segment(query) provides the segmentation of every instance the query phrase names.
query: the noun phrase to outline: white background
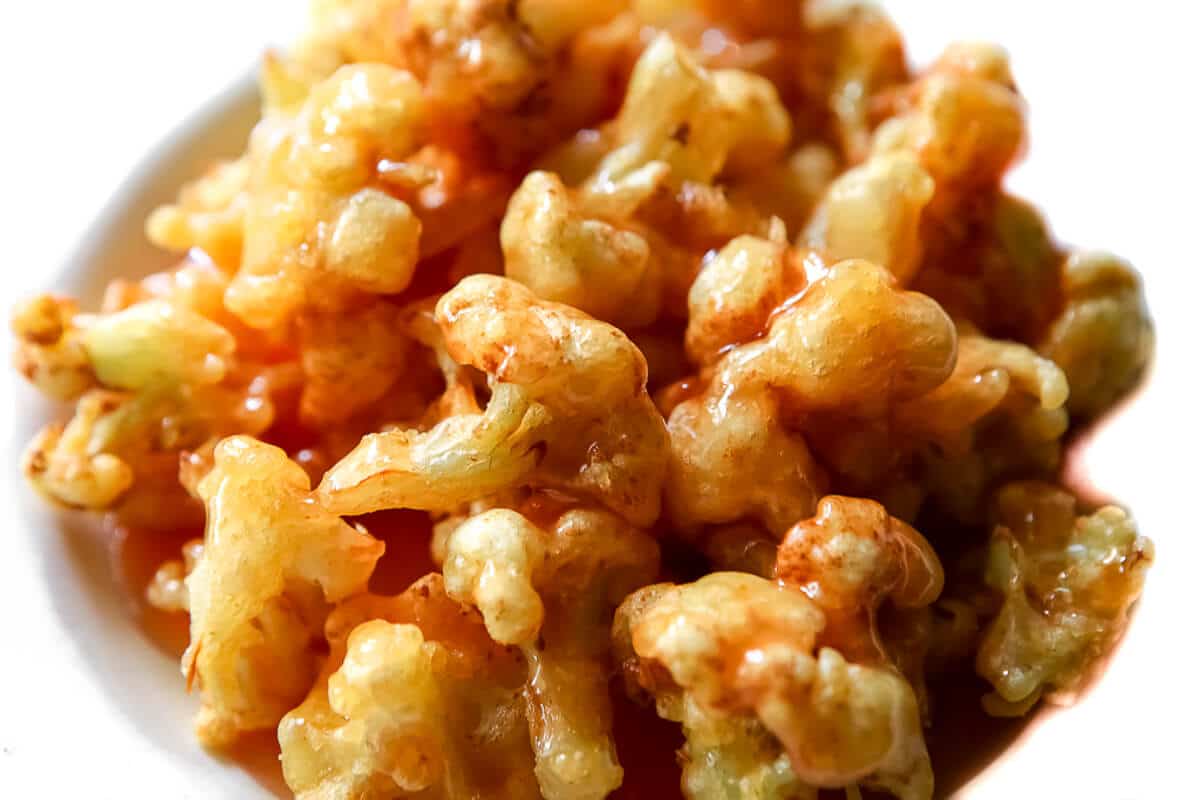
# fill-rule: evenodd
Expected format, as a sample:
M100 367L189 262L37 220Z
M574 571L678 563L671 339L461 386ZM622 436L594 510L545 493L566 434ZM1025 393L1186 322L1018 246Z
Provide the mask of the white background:
M1047 210L1057 233L1067 241L1115 250L1142 268L1158 328L1158 361L1151 384L1129 413L1104 432L1087 457L1098 485L1126 501L1159 544L1160 560L1151 577L1143 615L1100 691L1072 715L1100 736L1080 752L1079 728L1048 726L1033 742L1048 754L973 796L1077 796L1080 771L1105 776L1087 795L1096 800L1189 796L1196 737L1195 631L1197 563L1196 396L1200 270L1200 133L1196 109L1200 64L1190 3L1160 0L1138 2L911 0L887 3L908 35L914 59L927 62L951 38L987 38L1007 44L1031 108L1032 152L1011 185ZM279 0L146 1L11 2L0 5L0 165L0 298L6 308L18 295L46 286L85 225L144 152L199 103L247 72L267 41L287 41L302 19L302 3ZM48 585L35 539L46 532L9 525L0 530L0 610L6 622L0 653L0 797L245 797L245 782L194 779L206 762L199 752L180 760L163 754L132 712L99 689L92 669L50 604L60 587ZM24 491L7 463L0 474L0 508L9 509ZM11 414L13 381L0 378L0 413ZM160 680L172 671L165 667L145 680Z

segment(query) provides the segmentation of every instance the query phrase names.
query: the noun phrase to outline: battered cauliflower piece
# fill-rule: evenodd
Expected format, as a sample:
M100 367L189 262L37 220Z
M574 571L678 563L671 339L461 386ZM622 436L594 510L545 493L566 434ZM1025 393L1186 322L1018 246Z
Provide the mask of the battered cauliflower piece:
M189 611L189 603L186 579L194 570L203 555L204 549L203 539L193 539L185 543L181 549L182 559L164 562L155 573L145 592L146 601L152 606L164 611Z
M1021 151L1025 138L1024 104L1014 88L1003 52L991 49L977 58L966 57L962 46L952 50L914 85L912 106L907 112L888 121L876 131L871 153L901 150L913 153L922 168L934 181L938 203L953 206L972 194L995 189L1002 177Z
M957 338L953 323L936 302L919 293L898 289L888 271L867 261L853 260L834 264L820 280L814 281L797 301L776 313L764 338L732 350L717 367L716 386L774 387L792 408L808 411L835 410L840 414L870 416L899 402L919 396L942 384L955 365Z
M1065 306L1038 345L1038 351L1061 367L1071 388L1067 408L1074 416L1088 418L1096 416L1109 408L1134 385L1149 360L1153 345L1153 334L1138 274L1129 264L1111 255L1085 252L1071 254L1063 267L1062 277Z
M617 760L607 695L608 623L619 601L632 590L653 580L658 568L658 549L653 540L609 512L571 508L555 516L555 509L535 506L529 512L550 518L549 525L542 529L514 510L496 509L471 517L454 529L447 540L444 567L448 594L478 607L494 640L520 646L529 668L526 698L537 776L543 796L552 800L603 798L621 784L623 772Z
M83 341L83 331L77 305L73 300L49 295L40 295L17 305L13 312L11 327L16 342L14 365L37 389L53 399L65 401L74 400L95 384L96 380Z
M236 346L235 338L221 326L182 306L162 300L149 300L115 313L96 316L82 334L82 344L98 380L109 387L137 392L169 390L184 385L218 384L225 376Z
M426 433L399 431L370 435L324 477L319 492L323 502L336 513L349 514L399 507L447 510L504 489L523 485L557 488L594 498L636 524L649 525L657 518L667 457L665 424L645 390L646 364L638 349L620 331L567 306L543 301L522 285L499 276L477 275L466 278L439 300L435 314L451 358L486 373L493 393L484 414L453 416Z
M331 612L324 626L331 653L305 701L285 716L278 727L284 773L288 785L300 800L362 799L383 800L404 795L456 800L491 796L503 800L538 797L520 693L524 670L513 653L490 640L477 613L447 596L440 576L432 573L393 598L365 594L346 600Z
M853 660L886 662L877 625L877 614L885 599L900 610L926 607L939 597L945 581L942 566L933 548L918 531L891 515L877 502L859 498L828 496L821 500L816 515L792 526L778 549L774 575L782 582L802 590L826 615L825 641Z
M1004 597L998 616L987 627L976 658L976 671L995 688L984 700L984 709L995 716L1023 715L1042 695L1053 701L1069 702L1104 654L1108 653L1127 625L1129 609L1141 593L1144 577L1155 556L1152 542L1139 534L1126 513L1113 505L1104 507L1089 515L1077 515L1075 498L1061 489L1043 483L1025 482L1006 485L995 495L995 522L984 576L989 586Z
M643 686L665 700L668 712L680 702L693 702L709 714L756 719L780 742L795 778L811 786L839 787L857 783L887 791L905 800L932 796L932 772L922 736L916 698L905 680L886 667L848 663L836 649L818 646L826 616L805 594L788 586L743 573L712 573L688 585L651 587L627 599L613 628L619 639L627 630L635 661L623 664ZM711 769L721 754L687 753L693 761L685 766L685 787ZM778 767L766 767L766 772L779 774Z
M194 248L199 249L225 270L232 272L236 270L241 258L248 196L245 190L249 175L249 163L244 157L235 160L218 163L199 178L183 186L176 203L158 207L148 216L145 227L147 238L154 244L169 251L185 253Z
M542 532L518 512L507 509L493 509L469 518L456 527L447 542L443 567L449 595L480 610L491 637L501 644L528 644L537 637L545 610L534 584L534 575L544 564L546 543Z
M685 735L682 757L684 762L681 786L684 796L692 800L706 800L710 798L732 798L736 800L818 800L818 788L803 782L797 777L779 740L756 719L724 714L706 708L687 695L661 695L656 706L663 717L680 723Z
M828 41L833 53L827 103L834 116L834 128L845 158L850 163L860 162L869 153L872 124L871 104L881 91L906 79L908 74L903 40L895 26L885 13L872 2L830 2L826 3L807 3L805 9L807 20L820 38Z
M1050 412L1058 412L1068 400L1069 390L1067 378L1056 363L1015 342L1001 341L966 331L959 336L958 356L954 370L944 383L921 397L900 405L895 412L896 421L907 430L920 432L927 437L947 444L1007 402L1012 406L1019 399L1036 408Z
M711 389L700 397L684 401L671 412L667 427L671 449L664 496L667 514L673 525L686 533L702 526L754 519L775 536L780 538L793 523L812 514L828 480L824 470L814 459L802 435L784 428L778 403L770 393L730 387L720 393Z
M49 501L69 507L101 510L110 508L130 489L135 479L134 469L125 461L111 452L114 413L122 407L124 399L119 395L101 390L93 390L79 399L73 417L66 425L55 423L43 428L27 446L22 459L22 472L38 492Z
M399 161L412 154L421 143L427 112L419 83L408 73L382 64L349 64L314 86L295 114L280 111L265 118L251 137L245 240L240 267L226 293L225 305L252 327L270 329L284 322L303 307L342 308L355 293L396 293L410 284L418 257L421 222L406 203L367 185L382 161Z
M188 306L203 299L204 291L188 291L180 284L177 297L150 297L110 313L65 316L74 306L69 303L47 305L47 297L33 302L45 324L55 319L62 324L56 344L34 345L28 337L18 345L19 358L28 357L35 366L32 379L61 394L91 384L77 400L74 416L68 422L48 425L28 447L24 459L24 472L40 493L54 502L72 507L102 510L118 506L132 510L130 490L137 486L144 500L163 494L161 506L170 507L179 496L170 497L179 451L220 433L263 430L274 416L266 381L255 382L255 369L239 364L233 355L238 343L226 329ZM20 313L19 324L28 324L33 308ZM72 377L69 388L63 378L70 360ZM54 326L40 325L48 343Z
M500 232L506 276L523 283L542 299L571 305L595 317L621 325L637 327L654 319L659 310L659 269L652 263L651 249L644 238L633 230L621 229L601 219L589 218L569 193L559 177L549 172L531 171L511 198Z
M902 152L877 155L859 166L845 172L830 185L807 233L808 242L833 262L853 258L865 259L887 268L900 284L907 284L920 266L922 254L921 225L922 211L933 197L934 181L911 154Z
M704 265L690 288L688 296L688 320L685 338L688 356L693 362L702 366L715 363L729 346L748 342L761 335L771 314L798 284L803 287L804 275L796 276L792 255L784 242L747 235L732 240Z
M342 423L384 396L404 371L412 347L403 330L400 309L386 302L377 302L358 310L335 314L314 313L300 317L300 360L305 380L300 400L299 414L302 421L314 428Z
M891 423L917 444L918 471L923 486L940 508L964 522L978 522L988 492L1002 481L1025 475L1051 475L1060 463L1062 439L1069 423L1065 405L1069 390L1066 377L1055 363L1039 356L1028 347L966 332L960 337L959 360L950 378L933 392L897 407Z
M897 288L887 271L866 261L846 261L835 265L796 295L766 313L767 297L783 294L771 272L757 273L738 268L735 259L714 261L730 277L725 284L749 320L764 316L769 326L762 337L728 350L712 368L712 377L703 393L675 405L668 422L672 451L665 501L673 523L686 530L701 524L726 523L750 515L778 536L794 523L812 514L827 478L810 454L804 434L790 420L798 413L830 412L856 418L882 417L905 400L922 396L945 382L955 366L957 337L953 324L933 299ZM697 325L692 329L699 357L728 334L718 326L702 327L708 310L697 303ZM696 295L704 298L703 283Z
M525 400L519 387L499 385L495 390L484 412L476 410L450 416L425 432L409 429L369 434L325 474L317 490L322 503L337 514L350 515L389 508L407 508L446 512L471 501L526 483L544 457L542 438L551 418L544 406Z
M198 685L204 696L196 724L198 737L208 746L229 746L241 732L271 727L305 695L318 669L312 641L319 636L327 604L364 590L384 545L320 508L310 497L308 476L282 450L243 436L227 438L216 447L213 467L197 488L208 510L203 553L186 581L192 636L182 662L189 686Z
M775 160L785 149L791 138L790 120L773 85L762 77L736 70L707 71L667 34L660 34L640 56L631 76L623 104L615 122L615 146L584 184L584 191L599 198L609 196L627 206L651 194L663 181L708 183L725 169L743 170Z
M536 38L522 28L521 4L501 2L497 0L417 0L408 4L409 61L414 64L435 96L451 105L471 107L477 105L507 109L513 108L544 78L546 53Z
M1069 429L1111 409L1145 370L1154 339L1137 272L1114 256L1065 250L1034 207L1001 188L1025 141L1025 109L1003 49L975 43L952 44L927 71L911 73L897 28L870 3L684 0L314 0L306 38L288 55L267 54L261 69L262 116L241 156L214 164L146 219L147 238L183 261L158 275L110 282L96 314L49 294L18 304L12 320L16 366L43 394L73 404L73 415L40 431L21 461L32 487L56 504L106 513L113 527L142 533L205 529L155 572L143 597L155 610L190 615L191 637L180 667L201 700L195 732L206 747L235 749L244 734L276 728L285 782L299 800L592 800L643 793L660 745L628 730L640 721L609 701L618 674L630 699L681 727L680 786L688 800L815 800L837 791L931 800L934 776L923 736L944 675L969 663L991 687L983 709L1001 717L1077 696L1123 633L1155 551L1115 506L1081 515L1074 497L1055 485ZM393 596L371 592L424 570L416 549L383 561L384 544L423 548L437 569ZM956 527L991 535L952 543ZM937 551L912 525L939 532Z

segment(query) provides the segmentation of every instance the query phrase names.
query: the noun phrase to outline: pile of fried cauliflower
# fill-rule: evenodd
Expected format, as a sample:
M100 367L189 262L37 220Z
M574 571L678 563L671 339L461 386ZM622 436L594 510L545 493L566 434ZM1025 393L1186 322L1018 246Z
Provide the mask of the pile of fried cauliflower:
M215 165L148 218L148 237L182 259L168 271L110 285L96 313L49 294L16 308L17 366L45 395L74 404L72 417L41 430L24 457L28 480L53 503L110 514L119 526L204 528L146 589L153 605L191 614L183 675L201 699L195 730L206 746L234 750L245 733L277 728L285 781L304 800L523 798L599 800L623 785L609 686L682 727L681 793L694 799L813 800L823 787L929 800L935 782L924 737L944 674L971 666L992 688L980 701L991 715L1024 715L1041 699L1071 698L1122 632L1154 551L1119 507L1088 510L1056 483L1066 438L1110 407L1135 383L1153 348L1138 274L1118 257L1060 248L1036 211L1001 185L1025 145L1024 107L1001 49L957 43L925 70L910 71L897 29L874 7L855 3L676 0L317 0L308 36L288 55L268 55L261 71L263 113L242 157ZM404 508L429 515L434 571L393 596L368 588L388 542L371 534L372 512Z

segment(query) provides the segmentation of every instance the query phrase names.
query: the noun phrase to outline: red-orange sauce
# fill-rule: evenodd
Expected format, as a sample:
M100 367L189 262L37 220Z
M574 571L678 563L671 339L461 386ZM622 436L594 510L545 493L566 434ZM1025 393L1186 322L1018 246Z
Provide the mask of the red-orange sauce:
M171 658L178 659L188 644L188 617L185 613L163 611L152 606L147 602L145 590L159 567L166 561L180 559L182 545L190 539L202 537L203 531L189 528L162 531L114 526L109 546L114 578L127 595L129 609L135 621L155 647Z

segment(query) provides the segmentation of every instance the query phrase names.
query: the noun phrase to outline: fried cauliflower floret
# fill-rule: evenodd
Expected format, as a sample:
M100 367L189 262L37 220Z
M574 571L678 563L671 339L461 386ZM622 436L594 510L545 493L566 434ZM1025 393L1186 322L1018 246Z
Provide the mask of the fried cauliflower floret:
M402 374L412 347L402 328L400 309L388 303L377 302L358 310L341 313L304 315L300 320L300 359L305 381L301 396L299 413L302 420L314 428L341 423L382 397Z
M52 502L76 508L107 509L114 505L133 485L135 477L132 467L120 457L109 452L111 442L106 434L114 427L110 422L114 411L121 407L123 398L110 392L96 390L86 393L77 403L74 415L66 425L55 423L43 428L28 445L22 457L22 472L38 492Z
M777 160L791 140L791 119L781 103L773 83L751 72L733 69L714 70L711 74L721 108L721 113L729 127L730 145L721 170L731 176L749 174L767 167Z
M567 306L542 301L521 284L498 276L478 275L466 278L439 300L435 316L453 360L487 373L493 394L483 414L464 414L447 419L427 433L400 431L371 435L326 475L319 490L324 503L339 514L398 507L447 510L504 489L525 485L553 487L593 497L636 524L648 525L657 518L667 456L665 424L645 390L646 360L620 331Z
M401 161L419 147L427 112L420 86L409 73L381 64L346 65L313 88L295 115L280 111L265 118L252 135L249 151L250 171L243 254L240 268L226 293L225 305L252 327L273 328L305 305L338 308L355 292L396 293L410 283L418 257L421 222L406 203L367 185L383 160Z
M607 694L607 653L609 621L616 605L630 591L653 580L658 568L658 548L652 540L611 513L594 510L567 510L542 529L514 510L496 509L468 518L448 536L444 566L448 594L478 607L494 640L520 646L529 668L526 697L537 776L543 796L555 800L571 798L602 798L621 784L623 772L616 759Z
M1069 493L1044 483L1028 482L1007 485L996 494L993 530L985 575L988 585L1004 597L998 616L987 627L976 658L976 671L995 688L984 700L985 711L1000 716L1021 715L1042 696L1067 701L1125 629L1131 605L1137 600L1154 554L1153 543L1138 533L1125 511L1108 505L1089 515L1076 515L1076 501Z
M670 36L662 33L645 49L633 70L623 104L615 122L615 146L585 183L584 190L595 196L645 197L669 175L670 181L708 183L724 169L745 169L773 161L786 148L791 136L790 120L773 85L762 77L735 70L706 71Z
M394 597L361 594L341 603L329 615L324 628L331 652L320 675L303 703L283 717L278 729L285 780L300 800L378 799L412 795L450 800L493 796L502 800L538 797L520 692L524 671L513 653L490 640L477 613L447 596L440 575L431 573Z
M769 386L777 389L792 407L811 411L832 410L849 414L868 414L920 395L940 385L954 369L957 336L952 322L936 302L919 293L897 289L888 271L869 262L854 260L834 264L823 278L812 283L799 300L775 316L765 337L731 351L718 367L718 380L727 385Z
M817 2L804 4L804 13L817 38L818 48L822 42L829 51L827 103L834 120L834 130L846 160L851 163L862 161L869 151L872 126L871 103L879 92L907 78L904 44L899 32L885 12L870 2Z
M1112 406L1134 384L1148 362L1153 345L1153 334L1138 274L1128 263L1109 255L1096 253L1074 253L1065 262L1062 275L1065 308L1053 322L1038 346L1038 351L1061 367L1071 388L1067 408L1076 417L1093 418Z
M688 292L688 320L685 342L690 359L701 366L717 361L728 346L748 342L761 334L772 311L786 299L795 282L791 275L790 253L785 243L752 236L740 236L730 242L703 266Z
M325 505L339 514L355 514L387 508L410 508L442 512L528 481L544 455L540 437L548 424L549 414L543 406L527 401L517 386L497 386L485 410L463 413L448 417L426 432L409 429L367 435L352 451L335 464L323 477L317 492Z
M47 295L40 295L17 305L13 312L11 326L16 342L14 365L37 389L53 399L67 401L75 399L95 384L95 378L83 340L77 305L73 300Z
M545 560L545 544L542 532L518 512L507 509L494 509L472 517L460 524L449 537L443 568L449 595L478 608L493 639L502 644L526 644L533 640L540 629L544 613L542 601L533 584L534 576Z
M163 300L149 300L112 314L97 316L82 334L82 343L98 380L108 387L133 391L155 391L183 385L217 384L224 378L236 346L235 338L221 326L186 308Z
M146 588L145 595L147 602L153 607L166 611L188 611L189 603L186 579L194 570L204 552L203 539L193 539L185 543L181 549L182 559L170 560L161 565Z
M91 384L78 400L73 418L65 424L53 423L41 432L27 450L23 469L37 490L56 503L98 510L133 501L125 496L137 484L146 496L172 489L178 451L219 433L263 430L274 414L264 382L254 383L251 368L243 368L235 357L236 341L230 332L191 307L203 307L207 292L184 277L164 288L165 275L137 289L145 298L110 313L64 316L74 305L35 300L18 315L26 334L18 343L18 360L31 359L33 378L61 394ZM52 322L61 325L58 343L49 344ZM46 338L48 345L34 345L30 336ZM36 307L42 322L31 328ZM67 387L62 377L68 371L74 375Z
M380 619L361 624L351 633L342 665L330 678L328 692L331 711L349 719L361 719L365 728L371 732L366 739L377 749L376 758L388 758L388 776L402 792L415 792L428 788L442 768L436 726L439 711L436 660L446 657L436 644L425 642L419 628L414 625L392 625Z
M635 327L653 319L659 307L659 285L650 247L640 234L585 215L556 174L537 171L529 173L512 197L500 232L506 276L525 284L542 299L568 304L600 319Z
M1022 398L1041 410L1058 411L1068 401L1069 389L1066 377L1054 361L1039 356L1029 348L1015 342L1002 341L967 332L959 337L958 355L954 370L945 382L932 391L899 407L894 415L900 424L911 430L921 430L931 437L946 443L1007 401Z
M543 63L546 55L538 40L521 28L520 4L488 0L418 0L409 4L408 34L411 42L409 58L441 101L456 106L472 106L476 104L509 109L530 93L545 74Z
M1068 415L1064 406L1068 397L1067 379L1055 363L1039 356L1026 346L965 332L960 338L958 363L948 380L930 393L900 405L893 414L892 424L916 442L922 485L942 509L962 521L978 521L986 494L1001 481L1025 475L1050 475L1058 467L1061 454L1061 438L1067 429Z
M812 514L827 482L825 473L812 456L802 434L787 430L781 422L778 402L767 392L730 388L722 392L712 391L679 404L671 413L667 427L670 437L670 459L664 494L667 513L673 524L686 532L702 525L726 523L752 517L778 538L795 522Z
M807 235L811 244L833 262L853 258L865 259L887 268L900 284L907 284L920 265L922 253L920 215L934 194L934 182L910 153L886 153L871 158L861 165L843 173L830 185Z
M725 714L706 708L687 695L663 695L657 702L659 713L666 718L680 723L686 738L682 753L684 762L681 786L684 796L692 800L706 800L710 798L734 798L738 800L816 800L819 789L801 781L792 769L789 758L777 738L757 719Z
M762 271L741 270L723 255L711 263L731 276L724 282L738 302L747 321L743 329L766 326L765 335L730 349L726 343L703 394L683 400L671 410L668 425L673 450L665 500L673 522L684 529L752 516L778 536L797 521L811 515L827 478L809 451L809 438L818 437L824 460L842 474L874 471L889 463L879 457L880 449L899 451L888 428L863 424L863 420L885 419L894 410L942 385L955 367L957 334L953 324L937 303L922 294L898 289L889 272L866 261L845 261L824 272L819 257L810 264L814 280L806 286L807 275L794 274L784 281L773 279L769 260ZM698 303L693 334L698 358L737 332ZM803 290L771 309L759 296L789 294L796 286ZM840 415L831 425L795 416L821 413ZM696 294L704 298L704 271Z
M197 735L209 746L226 746L241 732L274 726L286 711L297 704L311 684L317 668L311 641L320 634L326 604L363 590L384 545L320 508L309 496L309 477L282 450L247 437L230 437L216 447L213 467L197 488L208 510L203 554L186 581L192 638L182 661L189 685L198 684L204 695L197 721Z
M892 516L877 501L829 495L821 500L816 515L792 526L778 549L774 575L781 581L805 592L826 615L825 640L849 657L859 661L884 660L877 624L877 614L885 599L900 610L926 607L939 597L944 581L942 566L930 543L913 528Z
M1010 72L1001 63L1004 54L993 51L976 62L961 58L961 51L954 51L934 66L930 73L916 83L913 104L907 113L889 120L876 132L872 153L901 150L913 153L922 167L933 179L939 198L952 205L970 194L994 188L1021 151L1025 136L1024 104L1012 85Z
M689 585L652 587L627 600L613 629L620 637L627 629L635 661L624 665L647 688L666 698L667 706L679 702L678 693L711 714L757 719L781 744L795 777L809 785L835 787L858 783L888 791L900 798L928 798L932 791L932 773L921 733L917 705L911 686L888 668L848 663L836 649L817 646L826 620L819 608L800 591L745 573L713 573ZM685 765L685 786L689 775L712 767ZM705 752L688 755L711 761Z
M250 166L245 158L218 163L199 178L183 186L176 203L157 207L146 220L146 236L152 243L167 250L183 253L197 247L225 270L232 272L238 267L242 252L247 196L245 191Z

